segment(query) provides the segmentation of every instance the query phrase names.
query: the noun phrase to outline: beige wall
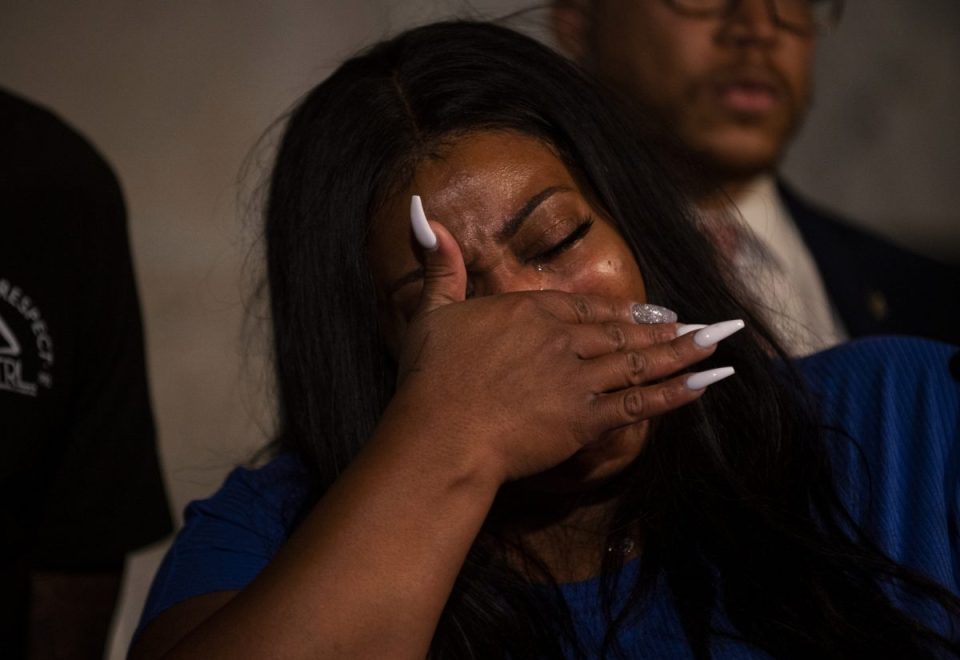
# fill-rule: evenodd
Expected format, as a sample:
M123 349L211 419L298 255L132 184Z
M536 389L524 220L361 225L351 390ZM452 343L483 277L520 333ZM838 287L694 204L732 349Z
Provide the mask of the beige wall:
M823 39L818 52L816 100L804 130L787 159L785 172L799 187L831 207L847 213L852 219L929 255L960 263L960 206L957 202L957 188L960 177L960 65L960 4L954 0L847 0L844 19L834 34Z
M0 83L52 108L92 139L119 172L128 200L132 241L146 324L151 384L169 490L178 513L189 500L210 493L230 467L265 442L270 426L260 350L249 350L240 339L247 293L244 263L256 232L241 201L249 197L258 169L240 182L241 167L266 126L349 52L386 33L466 5L466 1L322 0L172 2L5 0L0 7ZM803 189L887 233L933 253L960 257L960 218L952 193L960 166L960 123L952 116L960 95L960 6L952 0L926 0L923 4L892 0L852 0L847 23L824 44L818 104L787 168ZM113 657L121 657L162 548L142 553L131 562L122 615L117 623ZM475 8L495 14L523 1L469 2Z

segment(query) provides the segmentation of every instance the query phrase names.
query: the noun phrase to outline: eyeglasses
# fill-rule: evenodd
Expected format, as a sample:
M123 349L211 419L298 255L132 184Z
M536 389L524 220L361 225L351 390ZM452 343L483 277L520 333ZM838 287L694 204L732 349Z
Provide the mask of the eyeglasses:
M843 7L843 0L764 0L775 23L783 28L802 33L809 33L834 27L839 20ZM741 0L664 0L670 7L679 13L695 17L723 17L731 15Z

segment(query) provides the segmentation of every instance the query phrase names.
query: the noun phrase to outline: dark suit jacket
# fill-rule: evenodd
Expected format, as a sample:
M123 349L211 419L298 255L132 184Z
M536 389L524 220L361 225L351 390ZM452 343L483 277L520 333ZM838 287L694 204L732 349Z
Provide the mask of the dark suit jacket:
M827 292L851 338L879 334L909 334L960 344L960 267L943 264L910 252L805 202L781 182L778 191L817 264Z

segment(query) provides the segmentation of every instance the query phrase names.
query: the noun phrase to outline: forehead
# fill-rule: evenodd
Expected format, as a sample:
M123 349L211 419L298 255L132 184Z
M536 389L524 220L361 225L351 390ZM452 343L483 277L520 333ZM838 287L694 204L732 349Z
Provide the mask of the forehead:
M491 131L469 134L447 144L439 151L439 157L424 161L417 170L408 193L422 195L433 220L443 223L452 230L493 231L498 220L504 220L516 211L516 204L525 202L528 197L549 186L575 187L572 176L552 148L536 138L509 131Z
M534 137L506 130L470 133L447 141L433 155L419 164L409 185L391 197L373 220L369 246L375 263L400 249L412 252L411 233L409 229L409 199L414 193L422 197L428 218L441 223L452 232L461 244L483 237L493 236L509 218L533 196L550 187L574 191L580 190L570 172L551 147Z

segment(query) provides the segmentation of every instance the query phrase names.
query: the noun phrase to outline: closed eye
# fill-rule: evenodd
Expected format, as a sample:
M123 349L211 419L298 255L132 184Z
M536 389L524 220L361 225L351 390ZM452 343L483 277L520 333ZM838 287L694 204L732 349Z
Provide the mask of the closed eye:
M584 218L576 227L575 229L557 243L533 257L528 261L535 264L548 262L554 259L564 252L572 247L589 232L592 227L594 222L592 218Z

